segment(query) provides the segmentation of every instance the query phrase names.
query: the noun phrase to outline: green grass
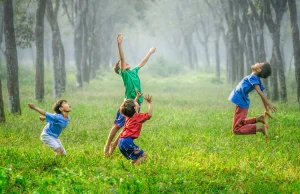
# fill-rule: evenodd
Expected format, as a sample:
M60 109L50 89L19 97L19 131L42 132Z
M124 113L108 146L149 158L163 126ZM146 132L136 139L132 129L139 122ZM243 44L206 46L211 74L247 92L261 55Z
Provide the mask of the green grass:
M205 75L198 72L167 78L153 78L143 72L140 74L144 94L149 93L153 95L154 110L152 119L144 124L140 138L135 141L148 155L147 161L138 167L134 167L116 150L112 158L104 158L103 153L103 147L113 122L116 111L123 100L124 89L120 78L112 72L105 72L95 80L81 89L75 89L75 74L68 75L68 91L62 98L67 99L72 106L71 121L60 137L67 152L67 157L55 157L51 149L42 144L39 137L45 123L40 121L37 113L27 108L27 103L33 102L34 82L34 76L32 72L21 69L20 92L22 111L22 116L14 116L6 113L6 124L0 126L0 193L184 193L299 193L300 189L300 136L299 129L300 123L295 94L289 93L289 104L274 103L278 106L278 112L273 114L274 118L269 124L269 142L266 143L262 134L243 136L236 136L231 133L231 125L233 113L235 106L226 99L234 86L223 84L212 84L213 75ZM53 104L51 74L46 79L46 96L44 104L35 104L41 108L50 112ZM248 116L257 116L264 112L262 103L258 95L254 93L251 96L251 105ZM6 110L7 110L7 89L4 81L3 85ZM147 103L143 102L141 112L145 112L147 108Z

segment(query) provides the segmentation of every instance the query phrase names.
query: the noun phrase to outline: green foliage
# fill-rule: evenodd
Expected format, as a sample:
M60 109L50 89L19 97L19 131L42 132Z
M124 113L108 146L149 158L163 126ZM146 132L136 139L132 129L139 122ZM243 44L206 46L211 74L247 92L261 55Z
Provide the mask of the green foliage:
M34 42L34 27L35 17L31 9L31 7L33 3L30 1L24 1L16 0L18 1L14 1L14 8L15 6L14 15L14 22L16 38L16 42L17 46L23 49L32 47L31 46L32 42Z
M178 62L170 61L161 56L160 56L156 58L156 62L147 66L149 68L146 70L150 72L152 76L157 77L166 77L170 76L177 75L184 72L185 70L183 66Z
M144 72L140 77L143 85L143 92L152 94L154 103L153 116L150 120L144 123L140 138L134 140L148 155L146 162L136 168L116 149L112 157L104 158L102 151L116 112L123 100L124 89L120 77L111 72L107 72L81 89L75 89L75 74L68 74L68 92L61 97L67 99L72 106L71 121L60 137L67 152L67 157L55 157L51 149L41 143L39 136L46 123L39 121L37 113L27 108L27 103L33 102L33 81L34 73L20 68L20 91L22 111L22 115L17 117L7 113L7 123L0 126L0 193L297 193L300 189L300 145L299 141L300 135L297 131L300 125L299 114L295 97L295 93L289 93L289 104L278 104L278 113L272 113L274 119L269 121L269 142L265 141L262 134L243 136L236 136L231 133L231 127L234 105L227 100L228 96L233 88L226 84L212 84L211 81L215 75L196 72L164 78L154 77ZM44 103L35 105L50 112L53 103L52 94L51 71L47 70L46 79L46 97ZM263 113L263 105L260 98L256 93L252 93L249 116L254 117ZM146 112L148 103L144 102L141 107L141 112ZM5 83L3 85L5 105L7 104Z

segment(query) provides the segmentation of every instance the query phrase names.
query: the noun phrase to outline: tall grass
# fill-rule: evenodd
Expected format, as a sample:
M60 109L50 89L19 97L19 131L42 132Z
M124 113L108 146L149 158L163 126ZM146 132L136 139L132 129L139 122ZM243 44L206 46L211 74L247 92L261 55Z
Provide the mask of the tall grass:
M300 160L300 133L298 133L300 123L295 94L289 93L289 104L278 104L278 112L273 114L274 119L269 121L269 142L265 141L262 134L243 136L236 136L231 133L231 125L233 113L235 106L227 100L233 86L225 84L212 84L213 75L208 75L197 72L166 78L154 78L142 71L140 75L144 94L150 93L153 97L154 110L152 119L144 124L140 137L135 141L148 155L147 161L138 167L134 167L116 150L111 158L105 158L103 154L103 147L110 129L112 127L115 114L123 100L124 90L121 78L110 72L105 72L95 80L80 89L75 88L75 74L68 75L68 84L67 93L61 96L72 104L71 121L60 137L67 152L67 157L55 157L51 149L42 144L39 137L45 123L40 121L37 113L27 108L27 103L34 102L33 96L34 88L34 76L32 72L21 69L20 94L22 110L22 116L14 116L6 113L7 123L0 126L0 192L5 193L298 193L300 189L300 178L299 174ZM46 77L46 97L44 103L35 105L50 112L53 105L51 75ZM258 116L264 112L263 105L258 95L254 93L251 95L251 106L249 110L249 116ZM148 103L144 102L141 108L141 112L146 112ZM5 105L7 105L5 82L4 89Z

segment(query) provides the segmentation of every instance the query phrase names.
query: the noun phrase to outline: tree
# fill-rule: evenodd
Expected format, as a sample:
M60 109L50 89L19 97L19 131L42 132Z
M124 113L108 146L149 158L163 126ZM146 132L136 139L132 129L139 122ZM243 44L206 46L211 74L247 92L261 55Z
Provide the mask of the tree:
M213 17L215 30L215 44L214 42L215 48L216 72L216 76L217 80L220 80L220 74L221 76L220 67L220 54L219 50L220 46L220 39L221 31L224 30L223 22L223 18L221 15L221 6L218 2L218 1L214 4L212 4L213 2L206 0L203 1L207 4L207 5L212 13L213 13Z
M276 60L275 64L272 67L272 75L271 77L273 86L272 99L274 100L278 100L278 94L276 94L276 87L275 82L277 82L277 74L278 72L281 91L280 89L281 102L287 102L287 98L286 83L285 79L284 70L280 48L280 29L282 18L286 10L286 8L287 0L264 0L264 19L269 30L270 31L273 43L273 53ZM275 20L273 21L272 13L271 8L271 4L275 14Z
M54 77L53 75L54 81L53 79L54 85L54 96L55 98L60 97L63 92L65 92L66 84L66 77L65 62L65 58L64 47L62 43L61 38L59 26L57 21L57 17L60 5L60 1L56 0L55 7L53 8L52 2L53 1L49 0L47 2L46 8L47 18L51 28L52 32L52 47L53 67L53 71Z
M257 4L257 6L255 6L252 0L247 0L248 4L249 5L251 10L250 17L250 18L252 18L251 26L252 24L252 29L254 29L256 34L259 34L257 35L253 35L253 38L256 44L258 45L258 49L254 49L255 53L255 60L253 60L253 64L256 62L261 62L266 61L265 47L264 34L264 27L265 23L263 15L264 15L264 7L262 2L260 1L256 2ZM270 78L263 80L265 86L267 86L269 85L269 80ZM265 91L268 93L269 93L269 89L270 88L266 87ZM257 30L258 32L258 33L256 32Z
M290 16L291 34L292 34L293 44L294 59L295 71L296 82L297 92L297 98L299 106L300 108L300 41L298 24L297 17L297 12L296 1L294 0L288 0L288 4Z
M3 40L3 6L1 2L0 5L0 68L2 64L2 52L3 52L1 47Z
M0 80L0 124L5 122L5 121L4 106L2 92L2 87L1 78Z
M46 0L38 0L38 7L36 13L36 22L35 33L36 53L36 60L35 69L36 67L35 76L35 98L38 102L42 102L44 98L44 20L46 5Z
M4 28L5 42L6 50L5 52L7 68L7 82L8 94L9 112L13 113L14 114L21 114L21 112L19 94L18 70L18 61L15 34L14 26L14 22L13 17L14 19L12 0L5 0L3 1L4 9Z
M83 4L82 11L82 27L81 25L82 31L82 54L81 63L82 71L83 81L88 83L89 81L89 67L87 62L88 58L88 37L87 20L88 4L88 0L84 0L82 6Z

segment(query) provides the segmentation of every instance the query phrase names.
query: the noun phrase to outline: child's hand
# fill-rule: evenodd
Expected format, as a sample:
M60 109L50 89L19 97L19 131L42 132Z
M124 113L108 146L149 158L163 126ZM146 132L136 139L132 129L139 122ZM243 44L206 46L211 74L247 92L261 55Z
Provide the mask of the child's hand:
M270 110L274 112L278 111L277 110L277 107L276 106L272 106L271 103L268 107L268 110Z
M153 54L156 50L155 46L154 48L153 46L151 49L150 47L149 53Z
M147 96L146 94L144 98L150 105L152 101L152 95L151 97L148 93Z
M42 121L45 121L47 119L43 116L41 116L38 118Z
M136 96L137 101L143 94L144 93L141 93L136 89L135 88Z
M35 105L33 103L29 103L28 106L29 108L34 109L35 109Z
M119 33L118 32L117 39L118 44L122 44L123 37L121 37L123 36Z

